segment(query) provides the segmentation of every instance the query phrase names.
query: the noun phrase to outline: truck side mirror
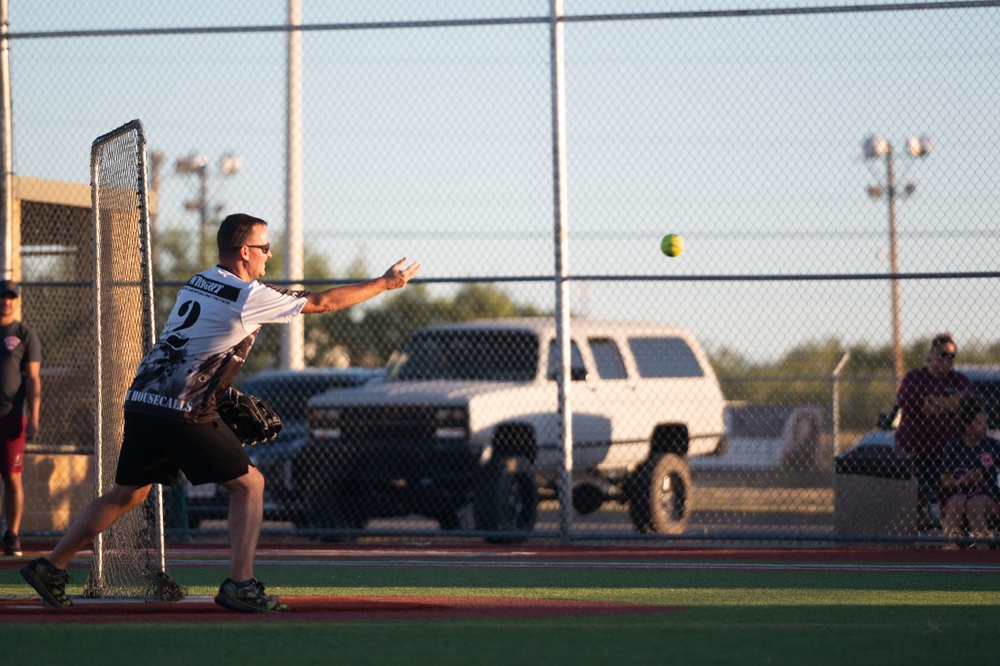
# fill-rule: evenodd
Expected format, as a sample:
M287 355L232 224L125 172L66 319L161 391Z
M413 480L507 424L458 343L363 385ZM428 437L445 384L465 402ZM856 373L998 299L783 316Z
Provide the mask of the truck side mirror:
M898 405L894 405L891 411L887 413L885 412L879 413L876 424L879 429L886 430L894 429L897 425L896 421L899 413L899 409Z

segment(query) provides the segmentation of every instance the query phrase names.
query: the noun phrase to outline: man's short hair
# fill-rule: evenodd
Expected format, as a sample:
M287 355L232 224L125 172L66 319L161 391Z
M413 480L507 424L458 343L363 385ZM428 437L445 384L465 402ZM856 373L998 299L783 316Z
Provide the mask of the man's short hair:
M934 336L931 342L930 349L934 350L946 344L954 345L957 349L957 346L950 332L945 332Z
M232 252L234 249L238 249L252 240L254 228L259 225L267 226L266 221L246 214L231 214L222 220L217 235L217 244L220 257Z

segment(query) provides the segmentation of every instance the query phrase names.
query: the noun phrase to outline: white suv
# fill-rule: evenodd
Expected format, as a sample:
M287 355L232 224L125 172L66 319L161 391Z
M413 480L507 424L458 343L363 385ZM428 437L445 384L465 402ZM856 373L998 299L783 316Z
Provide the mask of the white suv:
M318 396L308 401L310 442L301 450L295 468L310 527L359 529L372 517L417 513L436 518L444 529L460 528L459 512L472 504L477 529L498 533L490 541L519 540L534 527L539 493L555 493L563 460L557 403L555 322L549 318L492 320L431 326L416 331L390 364L384 379L358 387ZM724 433L724 397L704 351L691 334L682 328L652 323L576 319L571 324L571 387L574 505L581 514L596 511L607 499L628 503L632 521L641 532L682 533L690 516L691 480L686 457L723 453L727 440Z

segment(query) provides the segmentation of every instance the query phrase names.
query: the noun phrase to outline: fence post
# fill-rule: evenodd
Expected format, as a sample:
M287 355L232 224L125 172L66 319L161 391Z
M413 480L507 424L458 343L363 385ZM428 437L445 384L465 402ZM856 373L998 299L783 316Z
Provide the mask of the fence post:
M839 441L840 427L840 420L839 416L840 410L839 399L840 375L844 367L850 358L852 352L846 351L834 369L831 377L832 389L831 422L833 442L833 453L835 458L840 452L840 445Z

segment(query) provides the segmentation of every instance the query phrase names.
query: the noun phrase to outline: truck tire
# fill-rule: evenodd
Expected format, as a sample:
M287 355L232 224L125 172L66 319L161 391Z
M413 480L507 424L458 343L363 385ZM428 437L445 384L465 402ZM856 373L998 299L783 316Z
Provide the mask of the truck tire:
M491 461L483 468L479 485L475 492L474 510L477 529L485 531L520 532L530 532L534 530L539 499L538 490L529 462L523 456L513 456ZM488 543L520 543L526 540L525 536L486 537Z
M658 454L644 462L629 481L629 510L631 519L639 532L677 535L684 532L689 521L691 510L692 482L688 462L677 454Z

